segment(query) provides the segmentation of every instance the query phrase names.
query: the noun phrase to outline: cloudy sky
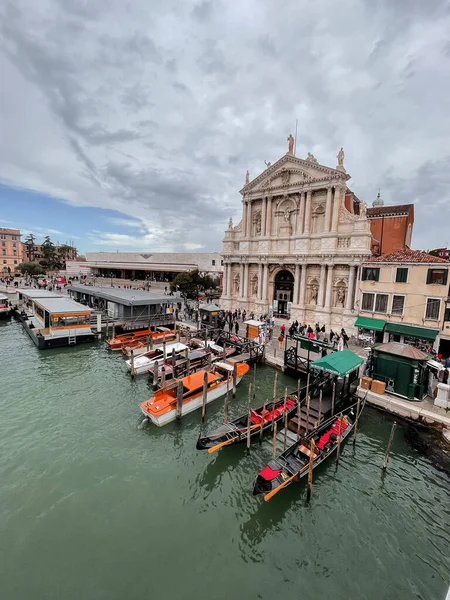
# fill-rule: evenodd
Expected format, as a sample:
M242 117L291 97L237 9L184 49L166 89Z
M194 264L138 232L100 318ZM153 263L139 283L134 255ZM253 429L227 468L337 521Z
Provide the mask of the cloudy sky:
M254 178L264 167L264 160L276 161L287 151L286 138L298 122L297 155L303 157L311 150L320 163L335 167L338 148L344 146L351 188L370 205L380 187L385 203L416 203L414 248L427 248L450 244L450 6L447 0L418 0L235 0L3 0L0 4L0 226L14 226L42 235L48 231L56 241L73 240L81 250L219 250L229 216L240 218L240 190L247 167Z

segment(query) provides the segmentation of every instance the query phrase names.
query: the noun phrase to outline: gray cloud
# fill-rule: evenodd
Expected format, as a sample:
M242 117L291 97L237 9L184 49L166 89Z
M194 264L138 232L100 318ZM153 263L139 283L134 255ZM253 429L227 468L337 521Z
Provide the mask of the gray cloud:
M154 0L151 7L143 0L127 5L117 0L76 1L72 0L6 0L0 8L0 62L2 103L0 157L0 179L62 198L68 202L116 209L142 222L145 231L165 232L164 248L180 249L200 241L205 248L219 249L228 216L240 217L240 190L247 167L254 178L264 167L264 160L275 161L286 152L286 137L298 123L297 155L313 152L321 163L334 166L338 147L345 147L347 169L353 178L349 183L358 196L370 203L380 186L385 200L394 203L416 202L415 247L428 247L449 243L450 201L450 115L446 101L450 88L449 4L443 0L410 1L406 12L403 3L383 0L374 4L368 0L314 3L291 0L284 2L248 0L237 2Z

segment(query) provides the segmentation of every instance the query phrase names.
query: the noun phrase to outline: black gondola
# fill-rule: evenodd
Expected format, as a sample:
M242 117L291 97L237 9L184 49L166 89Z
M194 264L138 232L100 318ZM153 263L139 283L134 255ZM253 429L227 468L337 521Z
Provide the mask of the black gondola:
M294 482L298 482L307 474L312 450L313 458L312 468L314 469L337 450L339 438L341 443L349 436L365 405L365 397L360 406L359 415L356 416L357 404L352 405L341 411L340 415L335 415L322 423L308 434L302 437L283 452L276 458L271 460L259 473L254 484L253 495L264 493L266 502L278 491Z
M284 409L284 396L250 411L250 437L256 437L267 432L272 430L276 421L278 430L284 427L286 413L289 422L298 409L297 402L297 392L286 395L286 411ZM203 437L199 436L196 446L197 450L206 450L210 453L223 447L245 441L248 435L248 412L214 430ZM317 393L318 389L329 383L329 378L322 376L314 377L308 390L311 395ZM306 400L306 385L300 391L300 404L304 404Z

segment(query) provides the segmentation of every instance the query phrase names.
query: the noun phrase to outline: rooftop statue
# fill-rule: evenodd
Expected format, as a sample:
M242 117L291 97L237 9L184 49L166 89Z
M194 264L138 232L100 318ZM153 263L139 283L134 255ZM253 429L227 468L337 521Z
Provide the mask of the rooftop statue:
M338 153L337 158L338 162L338 166L343 166L344 159L345 155L342 146L340 150Z
M294 138L291 133L288 137L287 139L288 143L288 154L289 154L293 155L294 151Z

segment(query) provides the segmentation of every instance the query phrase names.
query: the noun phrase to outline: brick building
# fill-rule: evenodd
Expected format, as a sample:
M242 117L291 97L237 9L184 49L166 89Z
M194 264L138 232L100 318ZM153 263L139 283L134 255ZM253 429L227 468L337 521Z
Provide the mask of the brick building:
M414 204L409 204L403 205L385 206L376 201L372 207L367 209L367 217L370 221L372 240L371 251L376 256L390 254L411 246L411 241L414 222Z
M0 275L14 274L17 267L22 261L22 246L20 238L21 234L20 230L4 228L0 228L0 240L1 262Z

